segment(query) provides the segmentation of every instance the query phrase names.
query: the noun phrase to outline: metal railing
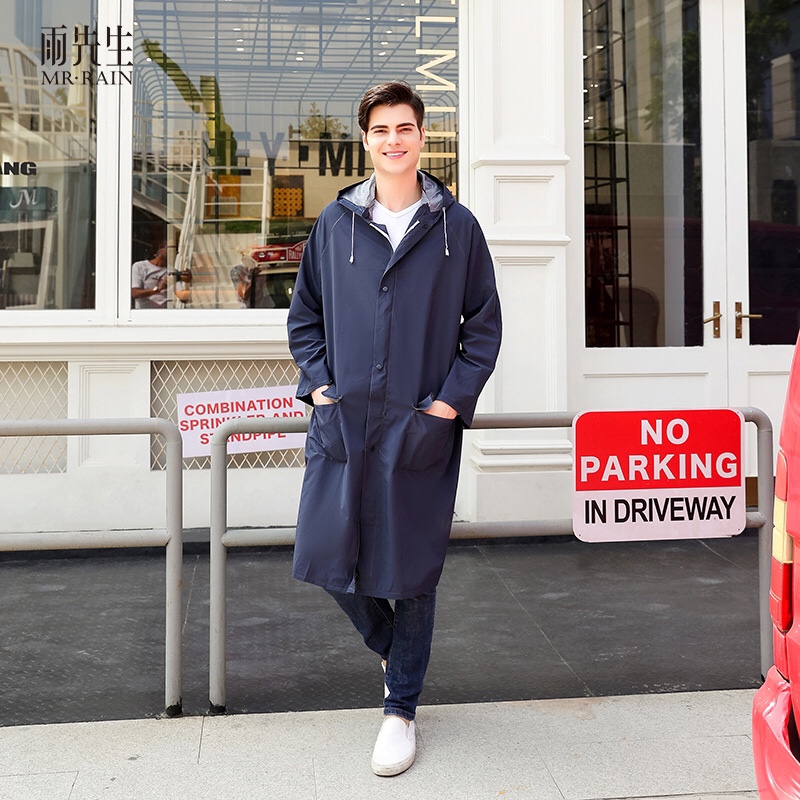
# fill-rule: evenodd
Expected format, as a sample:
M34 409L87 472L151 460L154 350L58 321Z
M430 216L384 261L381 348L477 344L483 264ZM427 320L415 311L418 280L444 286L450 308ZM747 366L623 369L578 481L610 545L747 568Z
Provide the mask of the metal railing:
M154 418L126 419L76 419L0 421L0 437L13 436L35 437L39 436L156 434L164 437L167 444L166 467L166 525L165 529L69 531L0 534L0 551L35 551L100 548L166 547L165 688L165 714L175 717L182 712L181 625L182 537L183 533L182 440L177 426L166 420Z
M211 436L210 613L209 703L212 713L223 713L226 705L227 547L293 544L293 529L263 529L227 530L227 442L232 435L242 433L283 433L306 432L309 417L299 418L242 418L225 421ZM769 613L769 590L771 559L771 528L774 486L773 465L773 432L771 423L765 412L753 407L738 408L746 421L755 423L757 431L758 511L746 513L747 528L759 528L759 609L761 668L764 676L772 663L772 625ZM451 537L457 539L568 535L573 533L572 519L488 522L453 522ZM479 414L473 419L472 429L553 428L572 427L575 415L564 411L508 414Z

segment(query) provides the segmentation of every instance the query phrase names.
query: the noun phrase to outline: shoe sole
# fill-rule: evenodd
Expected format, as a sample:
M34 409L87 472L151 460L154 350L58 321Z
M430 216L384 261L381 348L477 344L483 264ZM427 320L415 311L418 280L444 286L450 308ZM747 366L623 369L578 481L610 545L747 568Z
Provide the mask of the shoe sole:
M375 775L383 777L390 777L400 774L410 768L415 759L415 754L412 754L412 756L396 764L377 764L373 761L371 766Z

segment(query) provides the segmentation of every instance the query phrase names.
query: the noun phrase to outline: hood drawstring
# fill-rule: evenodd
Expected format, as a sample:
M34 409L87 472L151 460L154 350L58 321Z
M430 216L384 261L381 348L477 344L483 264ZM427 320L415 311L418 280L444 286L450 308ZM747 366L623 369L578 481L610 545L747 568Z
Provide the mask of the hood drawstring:
M444 252L446 257L450 257L448 239L446 207L443 207L444 245ZM351 249L349 263L354 264L354 237L355 217L355 213L351 211Z
M354 212L351 212L352 217L351 224L351 251L349 261L350 264L354 263L354 228L355 216Z

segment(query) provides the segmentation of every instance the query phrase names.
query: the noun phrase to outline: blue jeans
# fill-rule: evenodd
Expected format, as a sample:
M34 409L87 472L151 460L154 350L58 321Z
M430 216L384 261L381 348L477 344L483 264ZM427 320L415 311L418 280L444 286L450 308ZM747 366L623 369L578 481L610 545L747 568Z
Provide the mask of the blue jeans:
M434 625L436 590L414 598L394 600L394 609L387 599L327 590L347 615L363 638L366 645L387 662L386 681L389 693L384 702L384 713L398 716L408 720L414 719L429 660Z

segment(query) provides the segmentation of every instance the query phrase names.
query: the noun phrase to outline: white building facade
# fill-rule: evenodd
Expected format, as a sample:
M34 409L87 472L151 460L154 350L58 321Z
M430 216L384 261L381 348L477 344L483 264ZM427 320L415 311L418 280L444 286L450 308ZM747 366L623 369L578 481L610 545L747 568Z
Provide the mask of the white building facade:
M286 0L0 0L9 31L0 48L0 342L0 412L5 419L161 416L178 423L179 395L290 386L297 376L287 348L286 313L301 246L319 210L342 188L369 173L354 116L363 89L399 77L417 87L428 105L428 142L421 166L442 178L479 218L494 256L504 312L504 341L498 368L480 400L481 412L575 411L606 408L761 407L779 428L787 374L800 317L800 236L796 166L800 175L798 93L800 5L738 0L352 0L345 2ZM164 513L163 448L142 436L0 440L0 531L161 527ZM465 520L548 519L570 517L571 433L568 429L469 432L456 513ZM229 466L229 523L236 526L292 526L302 478L302 449L294 447L234 455ZM185 526L209 525L209 462L202 454L185 459ZM131 264L148 262L155 281L136 288ZM135 288L163 305L139 308Z

